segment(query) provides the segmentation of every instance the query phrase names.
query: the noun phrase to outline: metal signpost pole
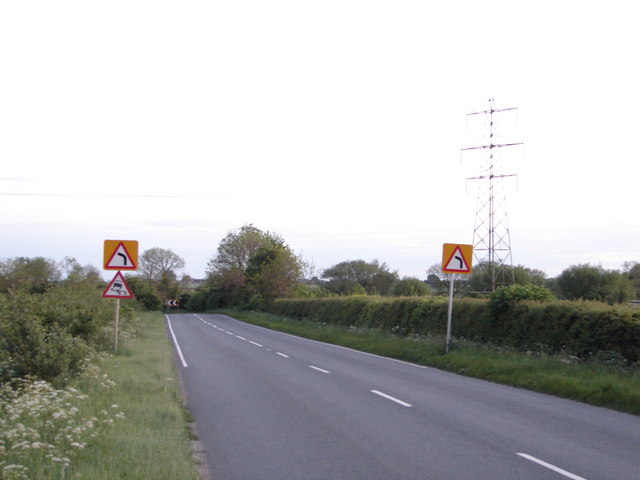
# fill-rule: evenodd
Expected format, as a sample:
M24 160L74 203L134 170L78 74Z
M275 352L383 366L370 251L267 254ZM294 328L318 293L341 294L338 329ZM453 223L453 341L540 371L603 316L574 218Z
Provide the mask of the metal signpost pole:
M448 312L447 329L446 338L445 353L448 353L451 339L452 314L453 299L454 287L454 282L455 274L450 274L449 302L448 307Z
M450 274L449 302L448 309L447 329L446 338L445 353L449 352L451 337L452 313L454 290L454 286L455 274L470 274L472 270L472 259L473 249L472 245L460 244L443 244L442 272Z
M103 263L104 270L117 270L116 274L102 294L103 298L115 298L115 323L114 346L114 352L117 353L118 349L119 316L120 306L120 298L129 299L134 297L132 292L120 270L137 270L138 266L138 241L134 240L104 240Z
M117 353L118 347L118 339L119 321L120 299L116 297L115 308L115 325L114 346L114 353Z

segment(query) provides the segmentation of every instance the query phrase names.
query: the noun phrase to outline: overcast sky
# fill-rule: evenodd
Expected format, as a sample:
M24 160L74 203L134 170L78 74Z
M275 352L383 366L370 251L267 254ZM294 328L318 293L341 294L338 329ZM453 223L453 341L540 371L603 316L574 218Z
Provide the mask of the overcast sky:
M570 265L589 262L618 269L624 261L640 260L640 219L638 215L640 76L637 59L640 33L632 1L476 1L294 0L286 1L0 0L0 258L45 256L58 261L68 255L101 268L104 239L139 240L141 252L152 247L169 248L186 260L185 273L201 278L222 237L246 223L277 233L320 270L349 259L380 260L401 274L426 278L425 270L442 259L442 243L473 243L477 183L466 179L480 174L482 154L461 154L461 148L481 144L487 128L466 114L488 108L491 97L496 108L517 107L518 111L497 115L496 131L502 141L524 142L524 147L505 148L496 157L501 173L519 174L505 181L513 261L555 276Z

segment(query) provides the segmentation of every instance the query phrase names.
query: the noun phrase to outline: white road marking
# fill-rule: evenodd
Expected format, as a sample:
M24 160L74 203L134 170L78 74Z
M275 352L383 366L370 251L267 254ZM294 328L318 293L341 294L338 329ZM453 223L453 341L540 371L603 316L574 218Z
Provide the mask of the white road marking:
M247 339L241 336L237 335L236 336L237 338L241 340L246 341Z
M400 405L407 407L412 407L412 405L396 398L382 392L375 390L371 390L371 392L382 397L392 401Z
M234 336L236 335L232 333L233 332L225 331L226 334Z
M169 329L173 339L177 351L182 363L183 367L187 369L188 365L185 360L178 342L176 337L172 328L171 322L167 314L165 317L168 323Z
M260 344L253 341L250 341L248 342L254 345L259 347L263 347L264 346Z
M311 365L308 367L310 368L323 373L329 374L330 372L321 368Z
M276 354L285 358L289 358L289 356L285 354L280 352L276 352Z
M560 468L529 455L524 453L516 453L520 456L556 472L569 478L573 480L586 480L585 478L578 476Z

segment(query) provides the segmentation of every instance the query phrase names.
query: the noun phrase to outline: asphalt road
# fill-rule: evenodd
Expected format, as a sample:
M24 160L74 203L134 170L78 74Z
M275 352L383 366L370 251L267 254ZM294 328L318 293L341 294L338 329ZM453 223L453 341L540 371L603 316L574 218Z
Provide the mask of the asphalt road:
M640 480L640 418L588 405L482 381L267 330L220 315L175 314L166 317L190 411L194 417L198 434L203 444L212 480L485 480L512 479L525 480Z

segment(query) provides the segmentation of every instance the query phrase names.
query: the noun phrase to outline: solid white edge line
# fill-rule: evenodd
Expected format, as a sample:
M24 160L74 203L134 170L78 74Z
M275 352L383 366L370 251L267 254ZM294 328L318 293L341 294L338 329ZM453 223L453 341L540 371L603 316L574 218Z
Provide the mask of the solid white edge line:
M375 390L371 390L371 392L394 402L400 405L407 407L412 407L412 405L396 398L382 392Z
M316 370L323 373L329 374L330 372L321 368L311 365L309 365L309 368Z
M164 315L168 323L169 329L173 339L175 346L184 368L187 368L188 366L187 362L186 362L182 353L181 349L174 332L172 328L171 322L168 315Z
M285 354L280 352L276 352L276 354L280 356L285 358L289 358L289 356Z
M529 455L524 453L516 453L520 456L531 461L547 468L563 475L574 480L586 480L585 478L578 476L560 468Z

